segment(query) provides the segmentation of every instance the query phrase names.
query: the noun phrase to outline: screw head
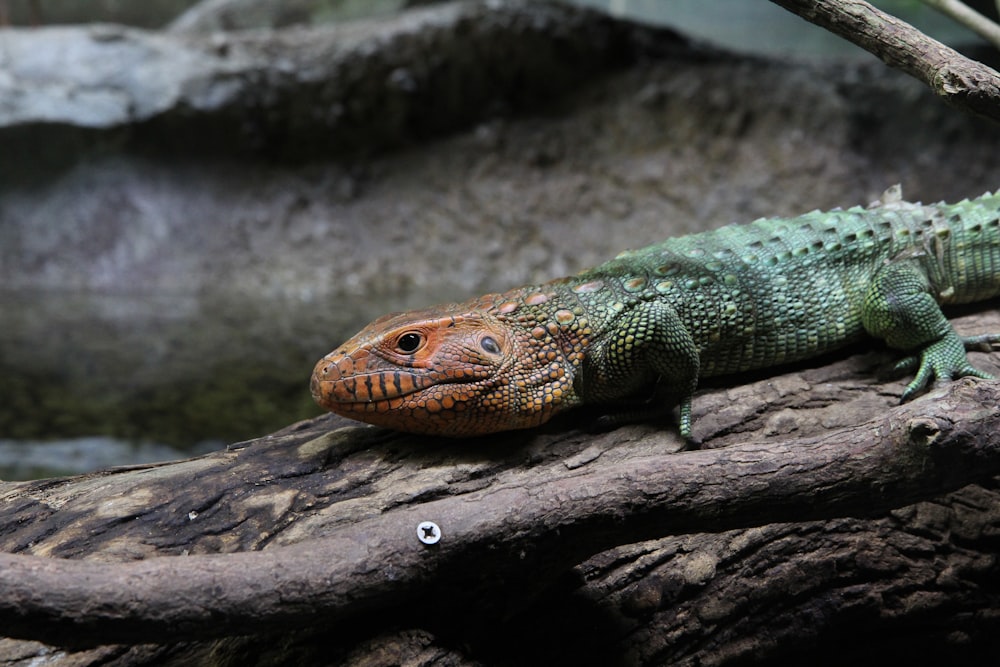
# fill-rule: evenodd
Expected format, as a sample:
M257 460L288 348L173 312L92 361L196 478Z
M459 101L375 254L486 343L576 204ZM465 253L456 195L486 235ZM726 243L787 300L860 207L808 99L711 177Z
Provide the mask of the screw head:
M440 541L441 537L441 531L438 525L431 521L424 521L417 525L417 537L423 544L432 545Z

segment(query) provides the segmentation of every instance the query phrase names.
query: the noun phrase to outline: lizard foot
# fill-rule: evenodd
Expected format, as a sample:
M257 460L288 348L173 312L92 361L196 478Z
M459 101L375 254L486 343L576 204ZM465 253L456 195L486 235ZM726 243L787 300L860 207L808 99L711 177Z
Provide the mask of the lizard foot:
M987 351L1000 342L1000 334L988 334L976 336L960 337L952 331L924 348L919 355L912 355L903 359L894 366L894 370L901 373L908 373L916 370L916 376L907 386L901 397L901 403L908 401L925 389L932 379L939 382L947 382L962 377L969 376L992 380L994 376L970 365L966 356L966 350L980 350Z

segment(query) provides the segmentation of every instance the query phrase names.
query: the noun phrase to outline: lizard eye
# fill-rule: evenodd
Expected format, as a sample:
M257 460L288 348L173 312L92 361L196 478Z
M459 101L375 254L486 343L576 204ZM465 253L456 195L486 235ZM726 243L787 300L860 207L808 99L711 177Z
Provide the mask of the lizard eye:
M481 338L480 344L482 349L488 353L493 354L500 354L501 351L499 346L495 339L489 336Z
M399 336L396 341L396 351L405 354L411 354L419 349L425 340L422 335L416 332L406 332Z

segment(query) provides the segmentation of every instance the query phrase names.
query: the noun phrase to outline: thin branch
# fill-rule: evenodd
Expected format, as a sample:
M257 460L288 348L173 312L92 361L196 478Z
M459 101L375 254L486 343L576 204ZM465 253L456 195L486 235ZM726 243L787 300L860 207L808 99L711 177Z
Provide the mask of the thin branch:
M975 32L985 39L993 44L996 48L1000 49L1000 25L959 0L922 0L925 4L929 5Z
M856 44L877 56L887 64L908 73L926 84L939 96L954 107L1000 122L1000 73L981 63L964 57L956 51L922 33L905 22L881 11L861 0L771 0L776 4Z
M655 537L851 515L869 516L961 487L1000 472L1000 384L963 379L933 397L902 406L865 423L813 437L679 454L641 448L623 459L597 451L580 459L509 469L476 491L371 511L358 521L334 527L322 538L257 552L156 558L117 564L0 554L0 626L7 637L37 639L54 645L166 642L288 628L303 623L329 622L361 612L387 608L424 595L461 608L482 585L481 572L490 572L488 579L512 581L528 573L538 582L612 546ZM439 524L444 537L430 547L417 541L416 526L427 519ZM473 561L477 580L464 580L458 575Z

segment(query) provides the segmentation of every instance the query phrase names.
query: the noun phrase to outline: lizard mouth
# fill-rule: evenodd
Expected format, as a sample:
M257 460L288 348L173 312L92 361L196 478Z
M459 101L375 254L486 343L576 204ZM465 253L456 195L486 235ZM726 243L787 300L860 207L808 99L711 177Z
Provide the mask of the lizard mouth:
M311 394L317 403L325 407L335 406L340 410L373 410L382 407L394 407L402 403L405 397L435 385L458 380L445 378L433 379L425 377L418 373L395 370L356 372L353 367L355 363L349 357L338 356L321 358L314 369L310 382Z

